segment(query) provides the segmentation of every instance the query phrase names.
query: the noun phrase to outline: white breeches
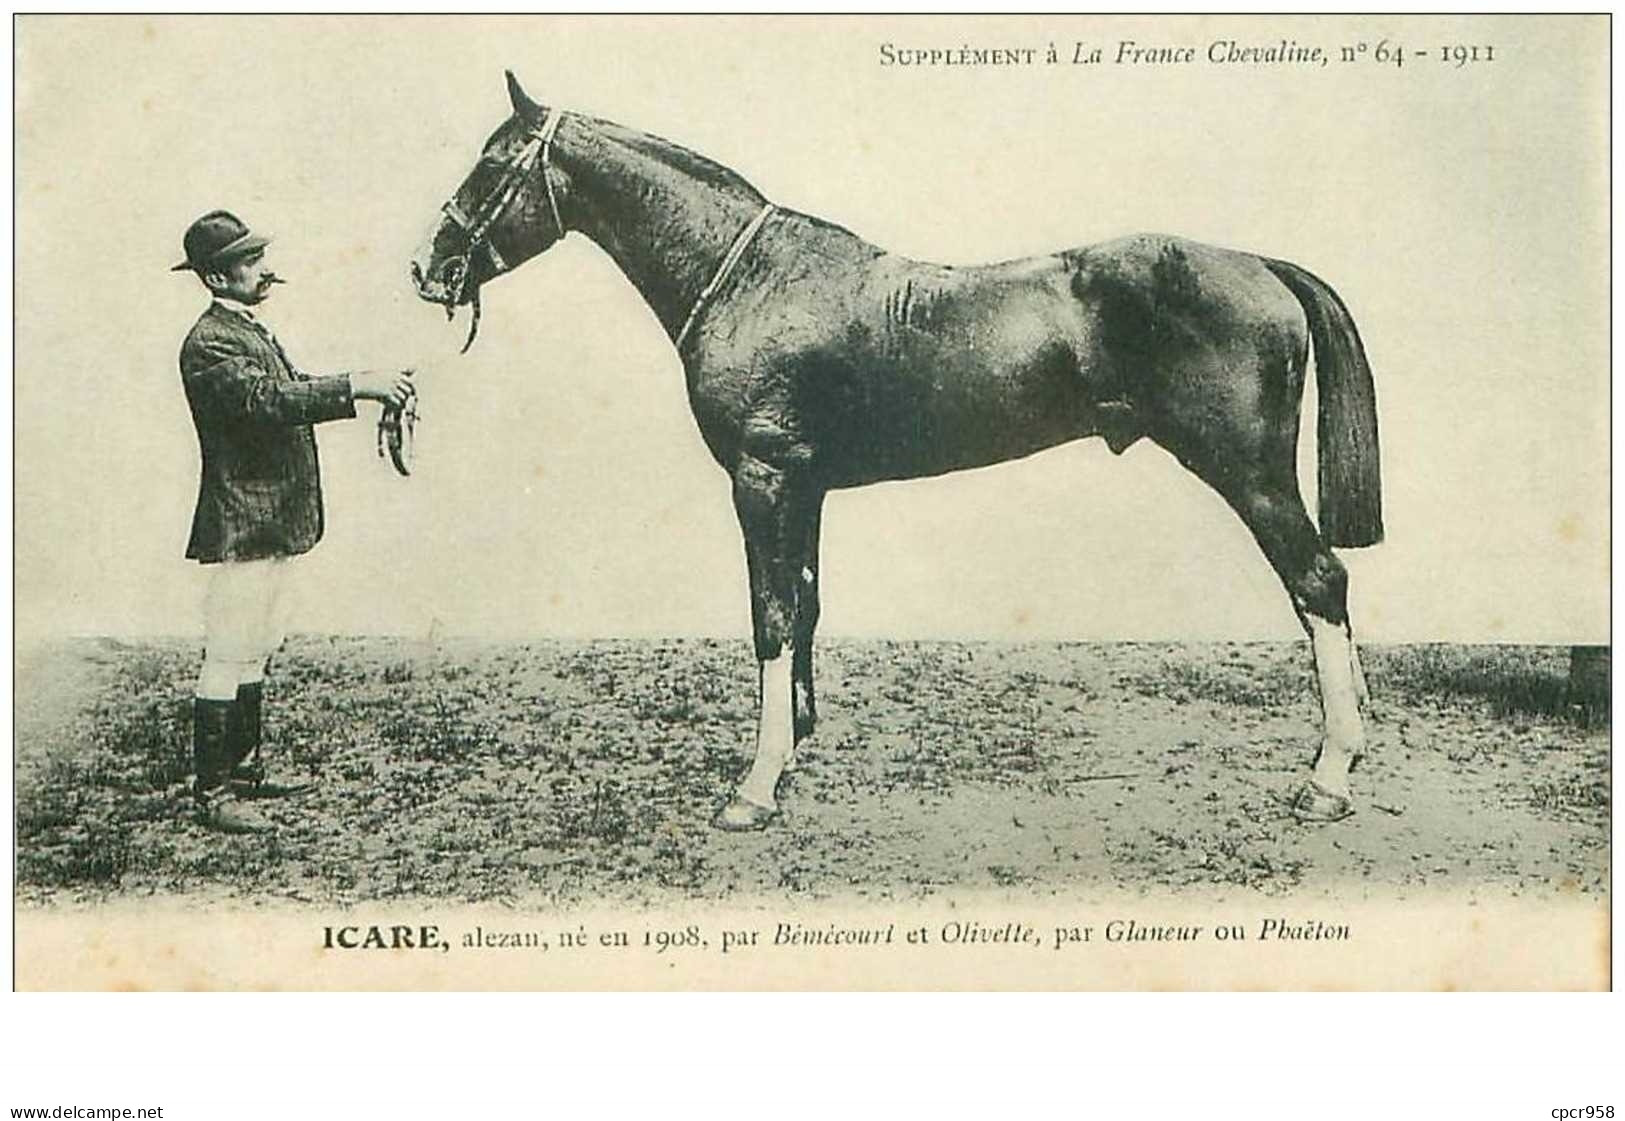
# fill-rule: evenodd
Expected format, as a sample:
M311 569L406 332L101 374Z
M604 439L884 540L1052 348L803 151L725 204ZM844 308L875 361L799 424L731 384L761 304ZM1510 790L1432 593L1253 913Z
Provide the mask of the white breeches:
M283 641L294 598L291 594L296 558L276 557L213 565L204 601L205 654L196 689L197 697L216 700L234 700L239 685L263 680L267 661Z

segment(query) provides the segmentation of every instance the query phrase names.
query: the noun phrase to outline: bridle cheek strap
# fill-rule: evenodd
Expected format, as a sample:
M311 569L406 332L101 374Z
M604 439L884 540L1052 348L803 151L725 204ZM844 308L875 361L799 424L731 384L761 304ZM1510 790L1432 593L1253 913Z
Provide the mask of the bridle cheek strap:
M551 145L564 115L562 111L551 113L539 132L535 134L540 143L540 168L545 191L554 222L560 238L564 237L566 232L559 210L556 197L548 170L551 153Z
M526 144L505 171L502 179L471 218L452 199L441 208L447 218L465 232L469 242L460 260L465 263L455 289L448 293L447 307L454 307L461 297L470 270L468 266L474 253L481 251L486 253L498 273L509 271L507 264L488 236L490 231L512 203L529 172L539 164L551 215L561 239L566 233L548 168L552 143L564 115L563 111L550 111L542 125L532 130Z

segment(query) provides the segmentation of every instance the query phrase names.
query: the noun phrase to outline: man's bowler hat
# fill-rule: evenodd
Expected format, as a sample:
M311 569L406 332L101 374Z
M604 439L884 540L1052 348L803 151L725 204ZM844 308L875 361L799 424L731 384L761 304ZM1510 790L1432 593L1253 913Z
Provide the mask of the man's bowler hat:
M216 210L204 215L193 222L184 235L183 244L186 260L173 266L171 271L193 270L200 274L267 245L270 239L251 233L242 221L228 211Z

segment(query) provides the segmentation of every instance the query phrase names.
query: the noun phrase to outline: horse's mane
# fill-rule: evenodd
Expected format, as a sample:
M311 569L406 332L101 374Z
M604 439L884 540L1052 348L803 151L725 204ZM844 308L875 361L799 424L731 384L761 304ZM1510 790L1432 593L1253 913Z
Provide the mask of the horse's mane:
M662 137L604 119L581 114L592 125L595 142L613 141L672 168L716 189L741 193L759 203L766 200L761 192L737 172L710 158ZM851 237L858 236L838 223L780 206L780 214L793 214L796 219L813 227Z
M740 191L760 198L760 193L737 172L709 158L661 137L597 118L590 118L594 126L604 134L634 149L718 189Z

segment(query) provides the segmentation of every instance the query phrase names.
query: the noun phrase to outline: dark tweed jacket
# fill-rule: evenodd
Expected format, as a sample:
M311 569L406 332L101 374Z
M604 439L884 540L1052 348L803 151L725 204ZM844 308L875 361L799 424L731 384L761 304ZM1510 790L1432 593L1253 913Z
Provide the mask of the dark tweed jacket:
M191 330L181 348L179 362L183 384L200 443L202 462L201 483L186 556L204 563L296 555L310 550L323 535L324 521L317 450L312 424L356 415L347 375L313 378L296 370L271 334L256 322L212 302Z

